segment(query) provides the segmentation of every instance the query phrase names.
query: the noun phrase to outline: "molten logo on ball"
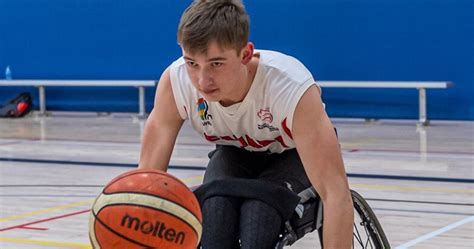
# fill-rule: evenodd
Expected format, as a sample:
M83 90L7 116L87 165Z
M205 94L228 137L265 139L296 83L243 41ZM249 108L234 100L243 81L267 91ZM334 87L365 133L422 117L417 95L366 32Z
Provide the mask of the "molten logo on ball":
M142 234L158 237L177 244L183 244L185 239L185 232L177 232L175 229L166 227L166 224L157 220L158 221L144 221L142 222L139 218L131 216L127 214L122 218L121 225L122 227L126 227L130 229L134 229L136 231L141 231Z

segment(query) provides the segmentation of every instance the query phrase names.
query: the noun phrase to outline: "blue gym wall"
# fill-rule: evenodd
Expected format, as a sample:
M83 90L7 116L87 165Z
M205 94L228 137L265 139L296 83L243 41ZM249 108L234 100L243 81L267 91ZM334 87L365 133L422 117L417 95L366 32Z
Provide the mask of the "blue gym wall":
M439 81L453 81L455 85L452 89L428 91L428 115L430 119L474 120L473 84L474 80L474 1L468 0L246 0L246 4L251 20L251 38L257 48L278 50L300 58L319 80ZM160 0L0 0L0 78L3 78L5 67L10 65L14 79L158 79L163 69L181 54L176 41L176 29L180 15L190 1ZM404 90L396 89L333 89L325 88L323 97L331 117L417 118L418 112L417 91L413 89ZM47 88L47 109L55 110L137 111L137 89L109 88L70 88ZM20 91L31 91L37 100L37 90L31 87L0 87L0 102L4 101ZM148 88L147 93L147 111L151 110L153 104L154 88Z

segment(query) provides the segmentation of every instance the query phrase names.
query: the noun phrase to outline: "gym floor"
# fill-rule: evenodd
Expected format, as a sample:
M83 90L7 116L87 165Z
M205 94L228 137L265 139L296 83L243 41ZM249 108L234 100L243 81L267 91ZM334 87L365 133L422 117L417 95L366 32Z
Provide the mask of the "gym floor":
M88 237L88 222L89 210L94 199L108 181L119 174L135 168L139 158L140 142L145 121L130 114L115 114L98 116L94 113L80 113L55 112L43 118L33 114L21 119L0 119L0 249L36 248L90 248ZM474 239L474 122L432 121L430 127L417 127L415 120L379 120L368 122L358 119L333 119L338 131L351 188L362 194L373 208L383 227L393 248L473 248ZM186 122L179 136L172 158L169 172L177 176L190 186L200 185L207 161L207 154L214 146L202 140ZM316 233L312 233L288 248L303 249L317 248L318 238Z

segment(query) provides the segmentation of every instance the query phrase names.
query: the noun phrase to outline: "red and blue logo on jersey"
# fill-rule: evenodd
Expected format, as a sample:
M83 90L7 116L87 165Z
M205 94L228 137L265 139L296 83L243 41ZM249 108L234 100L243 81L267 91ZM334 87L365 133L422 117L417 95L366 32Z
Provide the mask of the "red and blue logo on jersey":
M257 111L257 116L260 118L263 123L261 124L257 124L258 129L262 130L263 129L267 128L271 131L278 131L279 129L271 124L273 120L273 116L271 112L270 113L270 108L266 107L268 108L260 109L258 113Z
M210 125L212 125L210 121L212 118L212 114L211 116L208 112L209 107L207 103L207 101L202 98L199 98L197 103L198 109L198 114L200 118L203 122L203 126Z

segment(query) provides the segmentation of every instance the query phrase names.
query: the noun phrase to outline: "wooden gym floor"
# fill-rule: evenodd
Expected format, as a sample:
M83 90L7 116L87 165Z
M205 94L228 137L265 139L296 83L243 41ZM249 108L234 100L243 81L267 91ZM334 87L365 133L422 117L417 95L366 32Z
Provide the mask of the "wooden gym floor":
M90 248L88 240L88 221L89 209L94 198L108 181L117 175L136 167L139 156L140 140L145 122L128 114L117 114L98 116L94 113L54 113L47 117L38 117L34 114L22 119L0 119L0 249L35 248ZM362 120L334 119L334 123L337 127L351 187L364 195L379 217L393 248L473 248L474 241L474 122L433 121L428 128L417 128L415 121L395 121L383 120L367 123ZM169 172L177 176L190 186L200 184L207 160L207 153L214 147L200 139L186 124L178 137ZM314 232L291 247L296 249L315 248L318 240Z

